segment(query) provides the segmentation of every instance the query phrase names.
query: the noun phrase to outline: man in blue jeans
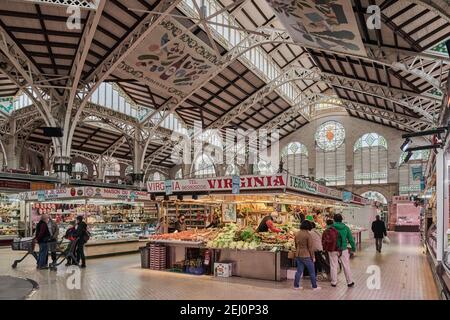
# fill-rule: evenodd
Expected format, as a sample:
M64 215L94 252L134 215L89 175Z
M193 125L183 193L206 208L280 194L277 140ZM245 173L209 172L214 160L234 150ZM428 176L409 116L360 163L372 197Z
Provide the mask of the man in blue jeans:
M39 245L39 252L37 266L38 269L44 269L48 267L48 242L51 237L48 227L48 221L49 219L47 214L43 214L40 220L36 226L35 234L36 234L35 238Z
M313 290L320 290L321 288L317 286L315 270L314 264L315 258L314 252L313 241L309 230L311 230L311 225L309 221L305 220L300 224L300 230L295 234L296 256L295 260L297 265L297 271L295 275L294 284L294 290L300 290L304 288L300 286L300 280L303 274L304 268L307 267L310 277L311 283Z

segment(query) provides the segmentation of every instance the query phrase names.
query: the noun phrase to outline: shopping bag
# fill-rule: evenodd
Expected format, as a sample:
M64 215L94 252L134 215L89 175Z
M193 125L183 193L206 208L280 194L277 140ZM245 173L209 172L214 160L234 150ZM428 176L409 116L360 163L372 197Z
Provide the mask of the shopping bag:
M388 244L390 244L390 240L386 235L383 239L383 243Z

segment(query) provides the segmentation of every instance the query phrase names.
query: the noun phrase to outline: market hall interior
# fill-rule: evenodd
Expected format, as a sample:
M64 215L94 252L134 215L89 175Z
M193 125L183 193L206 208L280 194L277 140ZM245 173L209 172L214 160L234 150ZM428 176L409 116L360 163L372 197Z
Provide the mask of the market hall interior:
M64 267L56 272L36 272L35 265L31 260L19 269L12 270L9 262L19 256L6 249L0 249L2 257L0 264L0 274L32 279L39 283L39 289L30 295L30 299L42 300L67 299L104 299L108 300L127 299L137 300L144 299L163 299L198 300L219 299L230 300L251 298L255 300L273 299L277 300L294 299L303 300L308 299L331 300L335 299L356 300L396 300L400 299L423 300L438 299L439 295L430 267L423 252L419 237L416 233L400 233L390 232L391 245L385 247L382 254L376 253L373 241L368 241L352 260L351 265L356 285L352 289L346 286L344 274L339 274L339 285L335 288L327 285L319 292L312 291L309 286L309 279L306 278L305 290L293 291L291 282L277 282L261 280L234 278L214 278L206 276L188 275L142 269L139 263L139 257L135 253L107 258L100 258L89 261L89 269L82 271L80 287L76 289L74 281L72 287L67 285L73 272ZM380 284L379 289L370 277L374 274L374 265L380 269Z

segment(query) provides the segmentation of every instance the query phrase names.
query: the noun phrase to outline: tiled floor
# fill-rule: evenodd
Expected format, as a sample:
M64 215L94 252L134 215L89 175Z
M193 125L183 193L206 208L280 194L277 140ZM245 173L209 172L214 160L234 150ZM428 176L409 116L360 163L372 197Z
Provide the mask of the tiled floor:
M66 268L62 267L56 272L35 270L34 258L29 258L13 270L10 263L19 255L7 249L0 249L0 275L10 275L29 278L37 281L40 287L30 299L262 299L377 299L437 299L438 295L432 275L416 233L391 233L392 244L384 247L383 253L377 254L371 244L357 254L356 258L351 262L356 284L354 288L347 288L342 274L340 274L340 282L337 288L330 287L329 283L322 283L323 290L314 292L309 287L309 283L305 283L305 291L295 291L291 289L292 285L291 281L278 283L269 281L261 281L236 278L221 279L204 276L194 276L146 270L140 268L139 254L134 254L89 260L87 269L81 271L80 289L68 289L76 283L70 279ZM370 274L365 272L370 265L380 266L381 275L381 289L368 289L367 284Z

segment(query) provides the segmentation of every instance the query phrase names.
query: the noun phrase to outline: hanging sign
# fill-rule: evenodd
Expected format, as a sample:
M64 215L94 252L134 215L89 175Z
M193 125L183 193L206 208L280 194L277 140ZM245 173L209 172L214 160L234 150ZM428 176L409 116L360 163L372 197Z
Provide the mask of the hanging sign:
M346 191L344 191L343 194L343 201L346 202L351 202L353 198L353 196L352 192Z
M192 179L176 180L172 180L172 192L193 192L200 191L204 192L213 191L232 191L233 187L233 177L220 177L216 178ZM251 176L238 176L239 180L239 191L244 190L256 190L279 189L285 188L287 184L286 179L286 175L282 174L277 175L257 176L249 175ZM147 191L151 193L161 193L165 192L165 182L156 181L147 183Z
M331 50L356 55L367 56L365 48L360 35L358 25L352 8L351 1L347 0L329 0L325 1L309 0L294 0L290 1L266 0L273 9L277 17L287 30L294 42L319 49Z
M166 18L136 47L118 67L116 71L126 78L133 78L148 85L155 91L170 95L178 99L182 99L193 90L213 72L220 63L221 57L212 49L175 19L170 18Z
M305 179L295 176L289 175L288 179L289 183L288 187L294 190L302 192L316 195L320 195L335 199L342 200L343 195L341 190L334 189L321 185L316 182Z
M411 167L412 177L413 181L420 181L422 176L422 167L420 166L414 166L416 167Z
M37 191L37 193L38 201L41 202L45 201L45 190L41 190Z
M240 190L240 177L236 175L235 174L232 178L232 194L239 194Z
M173 193L172 188L172 180L165 180L164 185L165 183L165 194L167 195L171 195Z

